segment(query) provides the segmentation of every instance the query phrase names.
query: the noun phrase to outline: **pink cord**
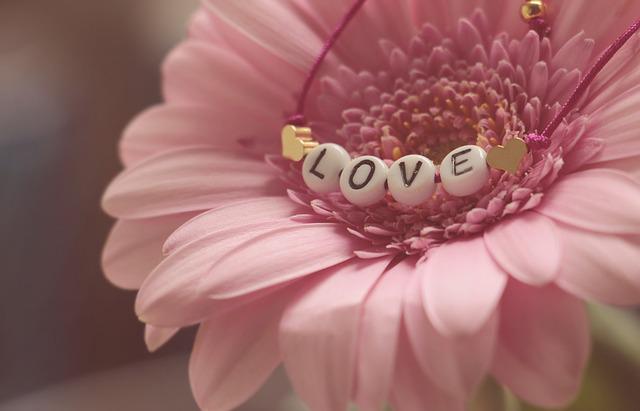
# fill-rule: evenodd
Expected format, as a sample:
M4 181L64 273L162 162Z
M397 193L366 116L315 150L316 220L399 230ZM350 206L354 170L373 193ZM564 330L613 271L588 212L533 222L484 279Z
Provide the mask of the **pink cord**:
M356 0L352 6L342 19L330 37L324 45L320 53L316 59L306 79L300 95L298 101L296 113L288 118L288 124L298 125L302 125L306 123L304 114L307 97L316 76L324 60L335 44L342 33L367 0Z
M541 134L533 133L527 135L525 139L528 145L535 148L541 148L550 146L550 138L565 118L575 107L578 101L604 67L608 64L615 55L640 28L640 19L638 19L603 52L594 65L587 73L576 88L573 93L565 103L560 111L546 127Z

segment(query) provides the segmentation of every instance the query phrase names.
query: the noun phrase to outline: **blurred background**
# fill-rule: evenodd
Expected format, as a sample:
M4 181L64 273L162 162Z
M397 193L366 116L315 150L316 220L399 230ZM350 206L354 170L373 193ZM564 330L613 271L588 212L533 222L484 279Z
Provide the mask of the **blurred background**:
M198 0L41 0L0 0L0 234L0 411L38 410L195 410L188 386L186 363L193 333L186 332L155 355L147 354L142 340L143 329L133 313L134 294L113 288L103 277L99 266L101 247L112 222L99 210L101 192L119 169L115 148L122 129L137 112L159 100L159 65L166 52L183 36L188 17L195 8ZM632 411L640 409L640 359L620 352L620 343L631 352L640 344L640 335L623 331L614 345L597 344L581 400L571 410L588 411ZM282 410L297 407L286 395L286 384L281 372L245 410ZM595 312L600 321L595 330L603 335L615 334L621 328L637 329L637 319L630 313ZM487 400L495 390L487 389Z
M173 367L186 375L185 356L181 362L175 353L188 351L190 335L185 335L155 356L146 353L142 338L142 329L132 311L134 294L116 289L105 281L99 266L101 247L112 222L100 210L99 201L105 186L119 169L115 148L121 131L135 113L159 100L159 65L164 55L184 34L187 18L197 5L197 0L121 0L99 1L67 0L0 0L0 220L2 269L0 279L0 402L83 376L152 358L167 357ZM172 392L181 392L183 402L190 399L186 378L174 378L175 382L157 387L159 393L175 384Z

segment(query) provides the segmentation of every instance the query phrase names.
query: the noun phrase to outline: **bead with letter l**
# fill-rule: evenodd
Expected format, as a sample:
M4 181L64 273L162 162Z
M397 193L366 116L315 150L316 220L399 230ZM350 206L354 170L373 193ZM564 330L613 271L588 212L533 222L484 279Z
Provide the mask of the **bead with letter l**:
M339 191L340 189L340 174L351 160L349 153L342 147L336 144L330 143L325 143L314 148L306 157L303 164L302 171L303 180L308 187L315 192L322 194Z

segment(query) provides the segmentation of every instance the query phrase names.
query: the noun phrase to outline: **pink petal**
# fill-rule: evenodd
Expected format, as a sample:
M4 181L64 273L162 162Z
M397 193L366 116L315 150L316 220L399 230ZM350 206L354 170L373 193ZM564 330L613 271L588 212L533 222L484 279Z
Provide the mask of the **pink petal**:
M158 327L151 325L145 325L145 336L144 334L145 343L149 352L155 352L164 345L180 331L180 328L171 327L169 328L164 328Z
M422 370L439 388L457 398L464 399L469 399L490 368L497 332L497 315L493 315L489 321L476 334L462 337L447 337L440 334L434 327L426 315L419 286L419 280L417 276L407 288L405 297L404 310L405 325L411 345Z
M593 39L587 38L584 32L580 31L562 45L554 55L551 64L553 69L563 68L570 71L570 70L577 69L584 73L588 68L588 63L591 59L595 43Z
M637 211L640 207L640 184L622 172L603 169L591 169L571 174L558 181L547 193L537 211L560 222L584 229L605 233L634 234L640 232L640 215Z
M219 29L219 34L235 49L241 52L245 58L262 71L273 72L272 81L286 77L291 78L294 82L287 89L293 92L299 85L325 41L346 12L350 4L336 4L320 0L285 0L276 6L266 0L259 0L248 7L219 0L209 0L206 5L212 14L211 18ZM409 4L389 4L385 2L367 2L350 26L355 28L345 31L325 62L325 67L337 68L340 63L354 67L367 67L372 70L380 68L381 56L362 45L371 42L370 31L384 33L386 38L398 44L406 44L411 35L415 34L415 28L411 22L412 16ZM291 66L299 70L296 76L282 72Z
M640 238L637 234L633 236L623 236L603 235L577 229L567 226L560 226L559 232L563 245L563 251L562 268L557 282L559 286L569 292L587 300L619 305L635 305L640 303L640 271L637 264L640 256Z
M640 46L640 37L636 36L628 41L627 45L620 50L597 77L592 84L589 91L589 97L581 111L586 114L590 114L604 108L612 102L629 97L633 94L637 93L638 89L637 85L640 79L640 70L637 69L640 61L640 55L637 53ZM640 13L640 4L638 4L639 10Z
M109 214L121 218L146 218L178 213L210 209L227 201L268 195L279 190L279 184L269 167L263 162L250 158L241 152L201 147L193 147L165 152L152 157L125 171L111 183L104 196L103 207Z
M208 10L206 8L200 7L192 16L188 26L189 37L195 39L203 41L212 44L224 45L227 44L223 36L220 27L223 22L214 20L213 14Z
M205 276L201 281L202 292L217 299L234 297L279 284L311 274L354 258L353 251L363 244L349 235L341 224L319 223L316 224L295 224L289 227L276 229L248 240L227 253L212 268L209 275Z
M591 116L590 123L589 135L603 140L605 144L603 151L591 162L600 162L633 158L637 159L640 155L640 144L637 138L637 131L640 126L640 121L637 115L637 110L640 104L640 87L636 86L622 92L599 106Z
M327 66L342 64L351 67L366 67L373 72L384 67L385 57L378 52L378 48L362 47L363 44L371 44L372 40L370 32L384 33L384 38L397 45L406 45L411 36L415 34L416 27L412 23L412 15L409 2L396 3L382 2L367 2L350 25L353 29L346 30L342 35L339 41L332 50L331 54L337 58L333 62L330 55ZM295 0L299 8L306 9L306 14L321 21L312 23L320 25L323 30L316 30L324 40L328 38L351 4L342 2L338 8L335 3L324 0Z
M363 310L358 341L358 351L354 402L363 410L380 410L387 404L392 382L398 337L402 316L402 304L405 287L410 279L415 276L415 259L406 259L386 272L367 298Z
M225 205L197 216L190 220L173 232L164 245L164 253L169 254L191 242L214 233L226 232L230 235L245 232L250 228L259 228L263 226L273 225L274 221L288 218L300 211L301 207L287 197L263 197Z
M551 38L554 44L554 48L557 49L564 44L579 31L584 30L587 37L595 39L597 43L597 51L599 52L608 46L619 33L626 27L631 24L635 17L640 14L640 4L633 1L613 2L585 0L575 0L569 1L553 2L554 11L553 34ZM611 30L614 26L618 30Z
M381 33L385 33L385 38L395 43L403 46L408 43L412 36L414 36L419 26L413 25L413 17L410 2L367 2L363 7L362 13L359 20L354 22L360 29L361 35L367 33L361 33L365 31L370 33L374 30ZM366 53L361 47L356 46L364 44L356 38L354 34L349 33L350 37L345 36L345 40L349 42L345 44L345 51L359 49L357 53L350 52L357 60L349 60L348 56L340 55L352 67L356 64L358 60L371 64L371 60L367 58ZM316 4L323 0L315 0ZM365 27L369 28L369 30L361 30ZM340 20L335 20L334 25ZM367 53L371 55L370 49ZM352 33L357 30L351 30ZM369 42L371 38L369 34Z
M391 399L391 405L395 411L464 411L466 407L465 400L451 396L438 389L420 367L406 335L406 330L402 329L399 340Z
M560 67L550 79L546 100L553 110L554 109L553 104L562 104L559 102L564 102L576 88L580 81L582 74L577 68L568 72L567 69L561 68Z
M422 283L423 301L428 315L436 329L446 336L467 336L475 334L489 321L499 301L507 281L507 276L489 254L481 237L447 243L434 250L427 261L418 269L422 272Z
M506 49L504 44L501 41L495 40L491 42L490 55L490 67L497 68L500 63L504 60L509 61L510 58L507 50Z
M235 109L226 105L216 105L207 107L160 105L144 111L125 130L120 145L121 157L126 165L130 166L156 154L169 150L183 147L208 145L219 148L231 150L239 150L250 144L252 149L261 152L276 151L278 140L263 132L266 124L278 122L267 110L250 107L239 107Z
M236 28L233 22L226 21L207 8L201 8L197 18L193 20L190 29L191 37L203 40L208 43L219 45L224 48L232 49L254 69L259 70L264 80L292 93L299 89L305 78L307 69L302 69L294 63L287 61L254 41Z
M243 403L260 388L280 362L278 343L278 326L283 308L289 300L290 293L276 295L272 298L255 305L247 305L225 315L209 320L201 325L196 338L189 365L189 374L193 392L199 406L203 409L221 411L231 410Z
M192 39L186 41L171 52L165 61L163 69L164 79L163 88L166 102L185 105L195 105L208 107L219 106L230 109L230 113L236 112L240 116L243 107L249 107L251 111L269 109L272 113L276 122L285 105L293 103L290 91L278 87L263 76L260 71L250 65L234 51L227 48ZM264 128L271 132L279 132L278 128ZM274 122L268 125L276 127L278 123Z
M107 279L117 286L126 289L138 289L144 280L159 263L162 259L162 245L168 236L178 227L190 218L194 214L181 214L177 215L151 219L133 220L121 220L116 222L109 235L102 256L102 267Z
M562 252L560 239L556 231L556 225L552 220L542 215L531 212L526 212L505 220L484 233L485 244L490 254L503 270L523 282L533 285L541 285L546 284L554 280L559 272Z
M638 158L631 157L623 160L616 160L599 163L597 164L597 168L604 168L618 170L623 172L630 177L640 184L640 167L638 167Z
M547 63L543 61L539 61L535 63L531 71L529 86L529 95L540 98L542 101L546 96L549 79L549 69Z
M604 140L596 138L582 138L577 143L573 149L565 155L563 159L566 163L562 170L563 173L573 173L577 171L591 166L591 164L598 160L607 145L607 144ZM597 168L610 168L599 164Z
M414 22L417 27L427 23L436 25L439 30L452 29L460 16L468 15L472 8L467 6L466 2L458 1L449 2L444 0L436 0L428 2L420 0L409 0L411 5L414 17ZM454 20L454 16L458 16Z
M136 312L141 321L161 326L185 326L200 322L212 314L214 310L220 310L220 306L229 305L228 302L210 299L201 289L200 282L211 273L211 268L228 253L240 245L262 234L271 232L278 228L292 224L287 220L276 220L259 228L245 227L240 225L236 231L224 231L211 234L177 249L158 266L142 285L136 300Z
M518 396L527 401L546 408L557 408L567 405L577 393L590 350L589 324L583 304L575 298L552 286L536 288L514 282L507 287L500 309L501 316L498 347L493 368L494 375Z
M489 0L478 2L473 2L466 0L432 0L428 1L420 0L411 0L414 11L414 19L419 27L425 23L430 23L436 25L441 29L452 30L460 17L472 16L475 9L480 9L483 13L487 15L487 20L491 22L490 33L495 34L504 31L514 36L519 37L525 34L528 28L512 16L519 16L519 3L507 0Z
M517 64L523 68L528 73L536 63L540 61L540 46L541 40L539 35L533 31L529 31L522 39L520 42L520 50L518 51Z
M255 0L249 3L240 1L234 2L223 0L205 0L204 5L219 18L260 46L284 60L295 64L302 69L306 69L312 64L326 37L321 37L313 31L314 19L310 17L305 19L297 2L289 0L278 2L267 0Z
M389 263L392 258L385 258L376 260L359 260L348 262L327 270L321 274L322 278L319 282L304 293L302 297L285 311L280 328L280 346L285 366L295 390L311 409L319 411L335 411L346 410L354 380L358 331L363 305L366 297Z

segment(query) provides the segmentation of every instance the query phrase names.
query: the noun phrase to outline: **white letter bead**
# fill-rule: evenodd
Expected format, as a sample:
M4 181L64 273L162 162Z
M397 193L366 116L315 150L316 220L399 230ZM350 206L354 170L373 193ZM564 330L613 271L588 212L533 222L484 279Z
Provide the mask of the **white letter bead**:
M347 200L353 204L360 206L367 206L372 205L384 198L386 194L386 190L385 183L387 179L388 171L388 167L382 159L372 156L363 156L354 159L345 167L340 178L340 187L343 194Z
M315 192L323 194L332 192L336 192L340 190L340 173L349 162L351 158L348 152L342 147L336 144L330 143L318 145L307 155L302 168L303 179L308 187Z
M452 151L445 157L440 166L440 174L443 187L445 191L452 195L461 197L471 195L479 191L487 182L489 178L489 169L486 160L487 153L480 147L473 145L466 145L458 148Z
M431 160L426 157L419 155L408 155L397 160L390 168L388 182L389 190L396 201L409 206L416 206L425 202L430 199L435 190L436 186L435 180L436 168Z

